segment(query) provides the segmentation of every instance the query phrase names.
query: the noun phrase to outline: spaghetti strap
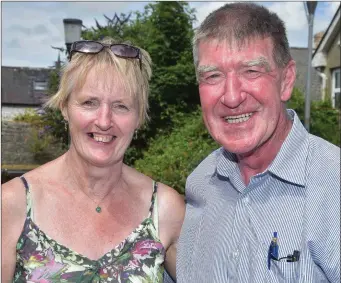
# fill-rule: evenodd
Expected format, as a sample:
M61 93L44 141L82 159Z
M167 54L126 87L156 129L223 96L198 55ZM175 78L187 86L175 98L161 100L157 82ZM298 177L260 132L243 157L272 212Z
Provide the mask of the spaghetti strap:
M157 237L159 236L158 219L158 200L157 195L158 183L154 181L153 182L153 192L151 201L151 205L149 214L150 216L148 217L152 218L156 232Z
M31 218L33 221L33 211L32 206L31 195L28 183L24 176L21 176L20 178L24 185L26 193L26 207L27 217Z
M158 184L157 182L153 181L153 192L151 200L151 205L149 211L149 212L150 217L153 213L155 200L157 192Z

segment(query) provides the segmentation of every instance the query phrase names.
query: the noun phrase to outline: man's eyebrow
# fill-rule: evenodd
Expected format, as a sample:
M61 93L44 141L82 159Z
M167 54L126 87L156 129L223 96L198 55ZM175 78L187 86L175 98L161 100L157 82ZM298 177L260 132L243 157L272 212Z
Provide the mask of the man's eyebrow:
M206 72L216 71L217 69L217 67L216 66L208 65L202 65L198 67L197 72L200 75Z
M262 56L250 61L248 61L243 63L243 65L250 67L256 66L260 66L265 67L266 71L269 72L271 71L270 65L266 58Z

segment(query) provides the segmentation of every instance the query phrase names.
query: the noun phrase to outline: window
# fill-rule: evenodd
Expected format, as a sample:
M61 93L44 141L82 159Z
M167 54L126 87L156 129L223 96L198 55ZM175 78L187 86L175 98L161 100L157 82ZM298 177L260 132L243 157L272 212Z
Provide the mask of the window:
M45 81L34 81L34 90L37 91L44 91L48 89L48 83Z
M332 72L332 103L334 108L336 108L340 109L341 108L341 104L340 87L340 68L336 69L335 68Z

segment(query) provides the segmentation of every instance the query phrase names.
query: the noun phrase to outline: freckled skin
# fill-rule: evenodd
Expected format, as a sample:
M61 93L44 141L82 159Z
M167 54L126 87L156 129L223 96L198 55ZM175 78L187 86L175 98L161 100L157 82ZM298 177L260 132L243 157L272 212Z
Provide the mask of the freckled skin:
M272 43L270 38L249 40L246 45L239 47L234 44L228 44L214 40L200 42L199 47L198 67L203 66L214 66L216 70L224 75L224 79L217 83L209 84L199 79L199 90L203 116L206 126L213 138L227 150L236 154L240 162L245 161L257 171L261 171L273 160L290 129L292 123L287 119L284 103L290 98L295 78L295 62L291 60L285 68L278 68L273 60ZM248 121L240 123L228 124L223 117L243 114L254 113ZM270 68L259 66L245 67L245 62L253 61L258 58L265 58ZM211 73L202 75L209 77Z
M74 155L78 155L84 160L93 165L101 167L111 165L122 160L124 154L132 139L134 131L137 127L138 123L138 113L136 105L119 80L115 79L108 80L107 76L99 76L95 69L89 72L86 82L81 90L71 93L67 106L63 110L63 115L68 120L71 138L70 154ZM116 136L112 143L100 143L88 136L88 132L109 136Z

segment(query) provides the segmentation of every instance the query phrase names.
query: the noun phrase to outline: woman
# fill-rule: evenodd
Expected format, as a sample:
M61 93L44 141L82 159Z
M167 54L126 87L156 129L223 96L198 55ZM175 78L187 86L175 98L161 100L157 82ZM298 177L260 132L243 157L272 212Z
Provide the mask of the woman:
M148 82L151 75L150 58L146 51L127 44L114 44L112 40L107 39L101 42L91 41L74 42L71 51L70 62L64 70L59 90L46 105L59 108L68 124L71 138L70 148L64 155L3 185L2 192L2 282L110 282L162 282L163 266L175 277L175 245L179 235L184 215L184 205L182 197L173 189L161 183L156 183L151 179L122 163L124 154L132 139L136 130L143 124L147 116L147 106Z

